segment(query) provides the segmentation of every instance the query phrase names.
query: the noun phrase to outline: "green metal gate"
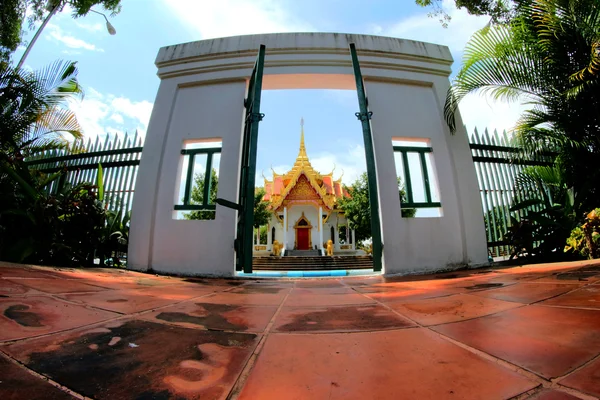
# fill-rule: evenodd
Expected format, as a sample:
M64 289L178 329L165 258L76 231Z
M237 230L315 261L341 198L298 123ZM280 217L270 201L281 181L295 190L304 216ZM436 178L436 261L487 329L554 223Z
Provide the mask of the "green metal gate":
M258 132L258 125L265 115L260 113L260 105L265 53L265 46L261 44L249 83L247 98L243 101L246 110L242 145L239 199L238 204L222 199L215 200L218 204L238 210L237 225L237 232L234 244L236 256L236 270L246 273L252 273L252 268L254 208L255 178L257 154Z
M373 113L368 110L368 103L361 71L357 55L356 48L354 43L350 43L350 49L357 90L359 108L359 112L355 113L356 117L361 121L365 148L365 152L367 171L370 209L371 213L371 226L373 251L372 251L374 271L378 272L382 270L382 252L383 248L380 225L378 195L377 180L372 135L370 121Z

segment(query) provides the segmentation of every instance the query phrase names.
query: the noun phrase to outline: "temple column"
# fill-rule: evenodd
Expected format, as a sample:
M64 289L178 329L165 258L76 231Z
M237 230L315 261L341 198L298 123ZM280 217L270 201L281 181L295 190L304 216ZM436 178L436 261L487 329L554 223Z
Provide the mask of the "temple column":
M287 207L284 207L284 227L283 236L284 234L283 243L283 250L285 251L287 247L287 238L288 222L287 211Z
M352 250L356 250L355 235L355 231L353 228L351 231L350 229L351 238Z
M271 229L270 222L267 226L267 250L272 250L272 244Z
M318 248L321 249L321 254L324 254L323 247L323 225L322 212L322 208L320 205L318 212L318 217L319 237L319 243Z

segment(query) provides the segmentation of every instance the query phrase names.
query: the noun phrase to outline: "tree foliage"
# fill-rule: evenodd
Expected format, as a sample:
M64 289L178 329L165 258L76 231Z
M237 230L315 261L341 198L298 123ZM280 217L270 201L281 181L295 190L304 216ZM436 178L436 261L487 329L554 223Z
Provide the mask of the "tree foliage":
M0 60L8 61L10 56L17 48L22 43L26 16L26 10L30 11L28 22L30 29L34 28L36 22L41 21L54 7L58 7L58 13L67 8L71 10L74 18L82 17L88 14L93 6L100 6L113 15L119 13L121 9L121 0L3 0L0 4Z
M357 243L362 241L371 237L371 212L369 200L368 181L367 173L363 173L358 178L350 187L346 186L345 187L351 197L343 197L338 200L338 208L343 211L348 222L349 228L355 230L355 239ZM402 217L409 218L416 216L416 209L401 209ZM401 184L400 179L398 179L399 198L401 203L406 201L406 194Z
M480 16L486 15L490 17L493 22L505 22L510 18L512 9L510 0L454 0L457 9L466 9L469 14ZM445 25L451 20L450 16L445 12L442 6L443 0L415 0L415 3L423 7L428 7L433 10L430 16L439 17L442 24Z
M260 188L256 188L254 199L254 222L253 226L256 228L267 225L269 221L272 212L268 209L269 203L263 200L266 193L263 187Z
M200 173L195 175L192 190L190 196L190 204L195 205L202 205L204 199L205 173ZM183 214L187 220L207 220L215 218L215 211L209 210L198 210ZM211 175L208 204L216 204L218 185L218 176L216 171L213 167Z
M531 0L517 3L514 16L508 24L496 25L482 29L473 36L466 46L462 67L454 81L446 99L445 115L451 130L455 129L454 115L459 102L470 93L484 93L499 101L515 101L527 103L531 108L523 113L514 129L515 142L529 158L547 151L557 151L559 165L564 170L565 184L577 194L575 209L578 216L597 206L600 193L600 169L596 166L600 155L600 25L600 8L597 0Z
M77 81L78 70L75 63L58 61L38 71L30 72L21 70L17 71L8 64L0 62L0 150L4 155L14 157L25 157L32 153L48 149L67 148L70 143L69 139L77 139L82 137L82 130L74 113L67 108L67 100L82 97L82 91Z

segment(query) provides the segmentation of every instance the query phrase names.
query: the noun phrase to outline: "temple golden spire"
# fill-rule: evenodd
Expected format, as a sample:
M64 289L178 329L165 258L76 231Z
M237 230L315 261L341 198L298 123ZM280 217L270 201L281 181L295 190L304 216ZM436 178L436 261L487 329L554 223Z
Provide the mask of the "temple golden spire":
M301 127L301 131L300 144L299 153L297 159L297 161L308 161L308 157L306 151L304 139L304 121L302 117L300 123Z

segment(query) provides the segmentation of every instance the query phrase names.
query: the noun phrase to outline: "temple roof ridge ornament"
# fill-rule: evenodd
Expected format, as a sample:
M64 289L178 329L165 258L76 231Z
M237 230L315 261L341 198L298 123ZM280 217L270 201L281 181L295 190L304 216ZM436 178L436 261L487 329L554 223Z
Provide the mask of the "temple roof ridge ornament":
M302 117L300 123L301 128L301 132L300 143L299 153L297 159L297 161L308 161L308 158L305 145L304 134L304 120Z

